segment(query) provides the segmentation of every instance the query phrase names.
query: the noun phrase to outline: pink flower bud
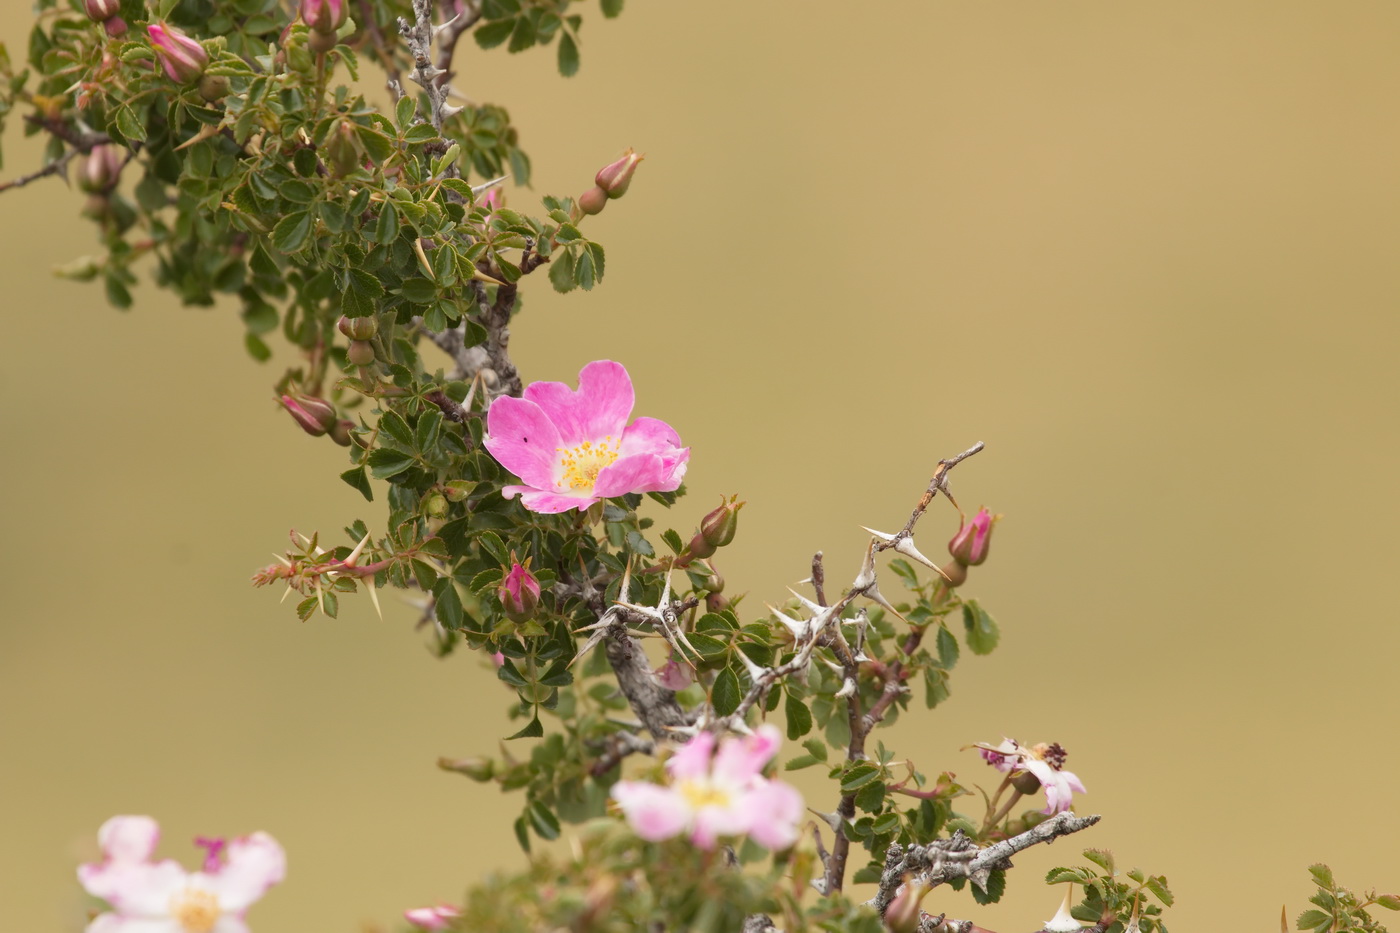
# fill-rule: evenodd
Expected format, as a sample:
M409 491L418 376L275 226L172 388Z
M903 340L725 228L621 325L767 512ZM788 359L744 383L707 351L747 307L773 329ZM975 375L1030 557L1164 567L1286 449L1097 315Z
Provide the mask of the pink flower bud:
M173 27L157 22L146 27L154 50L167 76L176 84L192 84L201 76L208 63L208 56L201 44Z
M606 193L608 198L613 199L619 198L626 193L637 165L645 157L636 154L630 147L623 157L599 170L595 178L596 185Z
M315 31L323 33L334 33L346 22L348 14L346 0L301 0L301 14L303 21Z
M980 508L971 521L963 525L949 543L949 552L960 565L967 566L981 565L986 559L992 528L999 516L994 516L984 508Z
M314 397L281 395L281 403L305 432L313 436L321 436L336 425L337 420L334 408L323 400Z
M699 530L691 540L687 552L691 557L703 559L713 555L717 548L725 546L732 542L737 529L737 512L746 503L737 501L737 495L726 500L722 499L721 505L702 518Z
M125 21L119 16L115 16L105 21L103 25L109 37L117 38L123 35L127 32L128 27Z
M84 0L84 9L89 18L98 23L103 23L112 18L118 13L120 6L120 0Z
M534 616L539 603L541 591L538 580L528 571L529 558L524 564L515 561L496 592L508 619L517 622L526 622Z
M93 194L103 194L112 190L116 185L122 168L124 150L117 145L103 144L94 147L89 153L82 166L78 179L79 188Z
M505 206L505 200L501 187L497 186L488 190L482 197L478 206L486 210L488 218L496 211Z

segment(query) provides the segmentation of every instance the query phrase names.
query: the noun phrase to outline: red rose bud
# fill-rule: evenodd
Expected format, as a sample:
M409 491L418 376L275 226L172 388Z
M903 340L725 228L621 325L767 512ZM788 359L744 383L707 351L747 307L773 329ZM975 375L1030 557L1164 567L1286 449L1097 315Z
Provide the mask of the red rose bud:
M208 63L208 55L200 43L171 26L157 23L146 26L155 53L167 76L176 84L192 84L201 76Z
M595 215L601 213L607 203L608 195L602 188L596 186L581 194L577 200L578 208L586 215Z
M337 420L334 408L323 400L314 397L281 395L281 403L305 432L313 436L322 436L337 425Z
M123 163L123 149L115 145L103 144L94 147L89 153L82 166L78 179L79 188L93 194L103 194L109 192L116 186Z
M963 525L949 543L949 551L957 562L964 566L976 566L984 562L987 555L992 527L999 516L994 516L984 508L980 508L971 521Z
M611 199L621 198L628 189L637 165L645 157L636 154L630 147L623 157L599 170L595 178L596 185Z
M340 332L346 337L359 341L367 341L377 333L377 321L373 316L353 317L343 316L338 319L337 326Z
M121 4L119 0L84 0L84 9L89 18L98 23L104 23L114 17L118 12Z
M314 30L321 33L334 33L346 22L348 15L346 0L301 0L301 15L304 22Z
M123 35L127 32L128 27L125 21L119 17L112 17L103 24L108 35L113 38L117 38Z
M525 622L533 617L538 606L541 592L538 581L528 570L529 559L523 564L515 561L496 592L507 617L514 622Z

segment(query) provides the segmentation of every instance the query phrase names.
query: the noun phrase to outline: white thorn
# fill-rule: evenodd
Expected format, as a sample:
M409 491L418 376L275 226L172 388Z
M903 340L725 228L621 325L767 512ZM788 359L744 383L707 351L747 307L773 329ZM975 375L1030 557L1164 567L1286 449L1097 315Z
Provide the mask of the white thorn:
M504 175L478 186L472 187L471 191L474 199L479 195L484 193L502 183L510 177L509 175Z
M380 620L383 621L383 614L377 594L377 587L372 576L365 578L365 585L372 603Z
M855 681L851 678L847 677L844 681L842 687L833 695L837 698L844 698L852 696L855 692L856 686Z
M853 589L861 589L874 583L876 578L875 569L875 542L873 538L868 545L859 575L853 583Z

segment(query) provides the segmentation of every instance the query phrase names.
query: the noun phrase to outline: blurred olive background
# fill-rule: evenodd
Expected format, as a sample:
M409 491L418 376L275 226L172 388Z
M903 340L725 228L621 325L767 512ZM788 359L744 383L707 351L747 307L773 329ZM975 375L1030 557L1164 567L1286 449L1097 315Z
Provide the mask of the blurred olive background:
M639 413L668 419L693 447L690 491L671 521L686 534L722 492L747 498L740 535L720 565L753 606L782 599L821 547L835 582L854 576L865 525L892 530L906 518L939 457L987 441L953 480L963 505L1005 512L988 561L968 583L1003 626L1002 647L988 659L964 654L946 707L905 718L885 741L926 770L995 785L967 743L1003 737L1062 742L1089 791L1076 808L1106 816L1095 832L1020 856L1007 899L990 910L948 891L928 904L1004 932L1035 928L1059 901L1042 874L1092 844L1169 878L1179 898L1175 930L1265 929L1304 906L1308 863L1326 859L1354 887L1400 887L1396 807L1396 476L1400 469L1396 308L1400 250L1399 7L1389 2L976 3L633 3L616 22L588 16L580 75L560 80L550 54L462 49L460 89L509 107L536 166L535 190L511 189L510 204L530 210L540 193L576 194L627 144L648 154L628 197L588 224L608 250L608 280L593 293L559 296L532 278L512 347L528 379L568 379L595 357L624 360L637 382ZM505 692L475 656L433 661L407 607L389 593L383 622L364 601L305 624L248 579L293 528L332 535L357 516L382 531L383 512L336 479L344 451L300 434L270 395L286 354L263 366L244 355L235 307L185 310L147 284L130 314L106 307L99 287L56 281L49 268L96 248L77 195L52 179L3 195L5 465L1 553L8 583L0 645L0 896L11 929L79 930L82 904L72 871L108 815L151 812L165 824L165 853L192 860L191 836L270 830L289 850L289 879L251 914L261 933L392 924L402 908L460 896L465 883L522 861L508 828L520 801L434 768L437 755L493 754L507 732ZM957 520L941 502L921 525L920 547L938 554ZM34 168L38 151L10 127L4 177ZM22 50L28 15L9 7L0 17L4 42ZM814 775L809 803L830 810L836 795Z

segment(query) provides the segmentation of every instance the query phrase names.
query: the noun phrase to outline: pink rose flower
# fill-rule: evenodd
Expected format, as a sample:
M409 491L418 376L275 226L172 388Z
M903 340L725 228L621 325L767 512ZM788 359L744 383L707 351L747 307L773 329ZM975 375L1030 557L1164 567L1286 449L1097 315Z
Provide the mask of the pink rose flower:
M408 922L421 929L431 931L440 931L448 929L453 921L462 915L458 908L448 905L438 905L431 907L416 908L405 911L404 915Z
M1063 769L1068 754L1058 743L1023 746L1008 737L998 746L977 745L983 758L1000 771L1008 773L1024 772L1033 775L1045 791L1047 804L1042 813L1055 814L1071 809L1073 792L1086 793L1085 787L1076 774Z
M233 840L199 840L209 851L201 871L189 873L173 860L150 861L160 835L156 821L146 816L117 816L104 823L98 835L103 861L78 867L78 880L89 893L108 902L112 909L96 917L87 929L94 933L249 933L243 918L249 906L285 877L285 855L280 845L269 835L261 832Z
M630 493L677 490L685 474L690 449L681 447L678 434L666 422L644 417L627 424L634 405L634 393L627 370L614 361L594 361L581 369L577 391L559 382L534 382L525 389L522 398L503 396L495 400L488 411L485 447L500 464L522 479L521 485L508 485L501 491L508 499L520 494L522 504L531 511L554 514L576 508L582 511L601 500Z
M746 835L769 849L783 849L795 843L805 807L800 793L788 784L763 778L762 769L776 753L781 740L777 727L764 723L752 737L726 738L715 752L716 736L702 731L682 747L666 762L671 781L668 787L640 781L619 781L611 791L636 834L646 840L657 841L687 833L695 845L712 850L721 836Z

